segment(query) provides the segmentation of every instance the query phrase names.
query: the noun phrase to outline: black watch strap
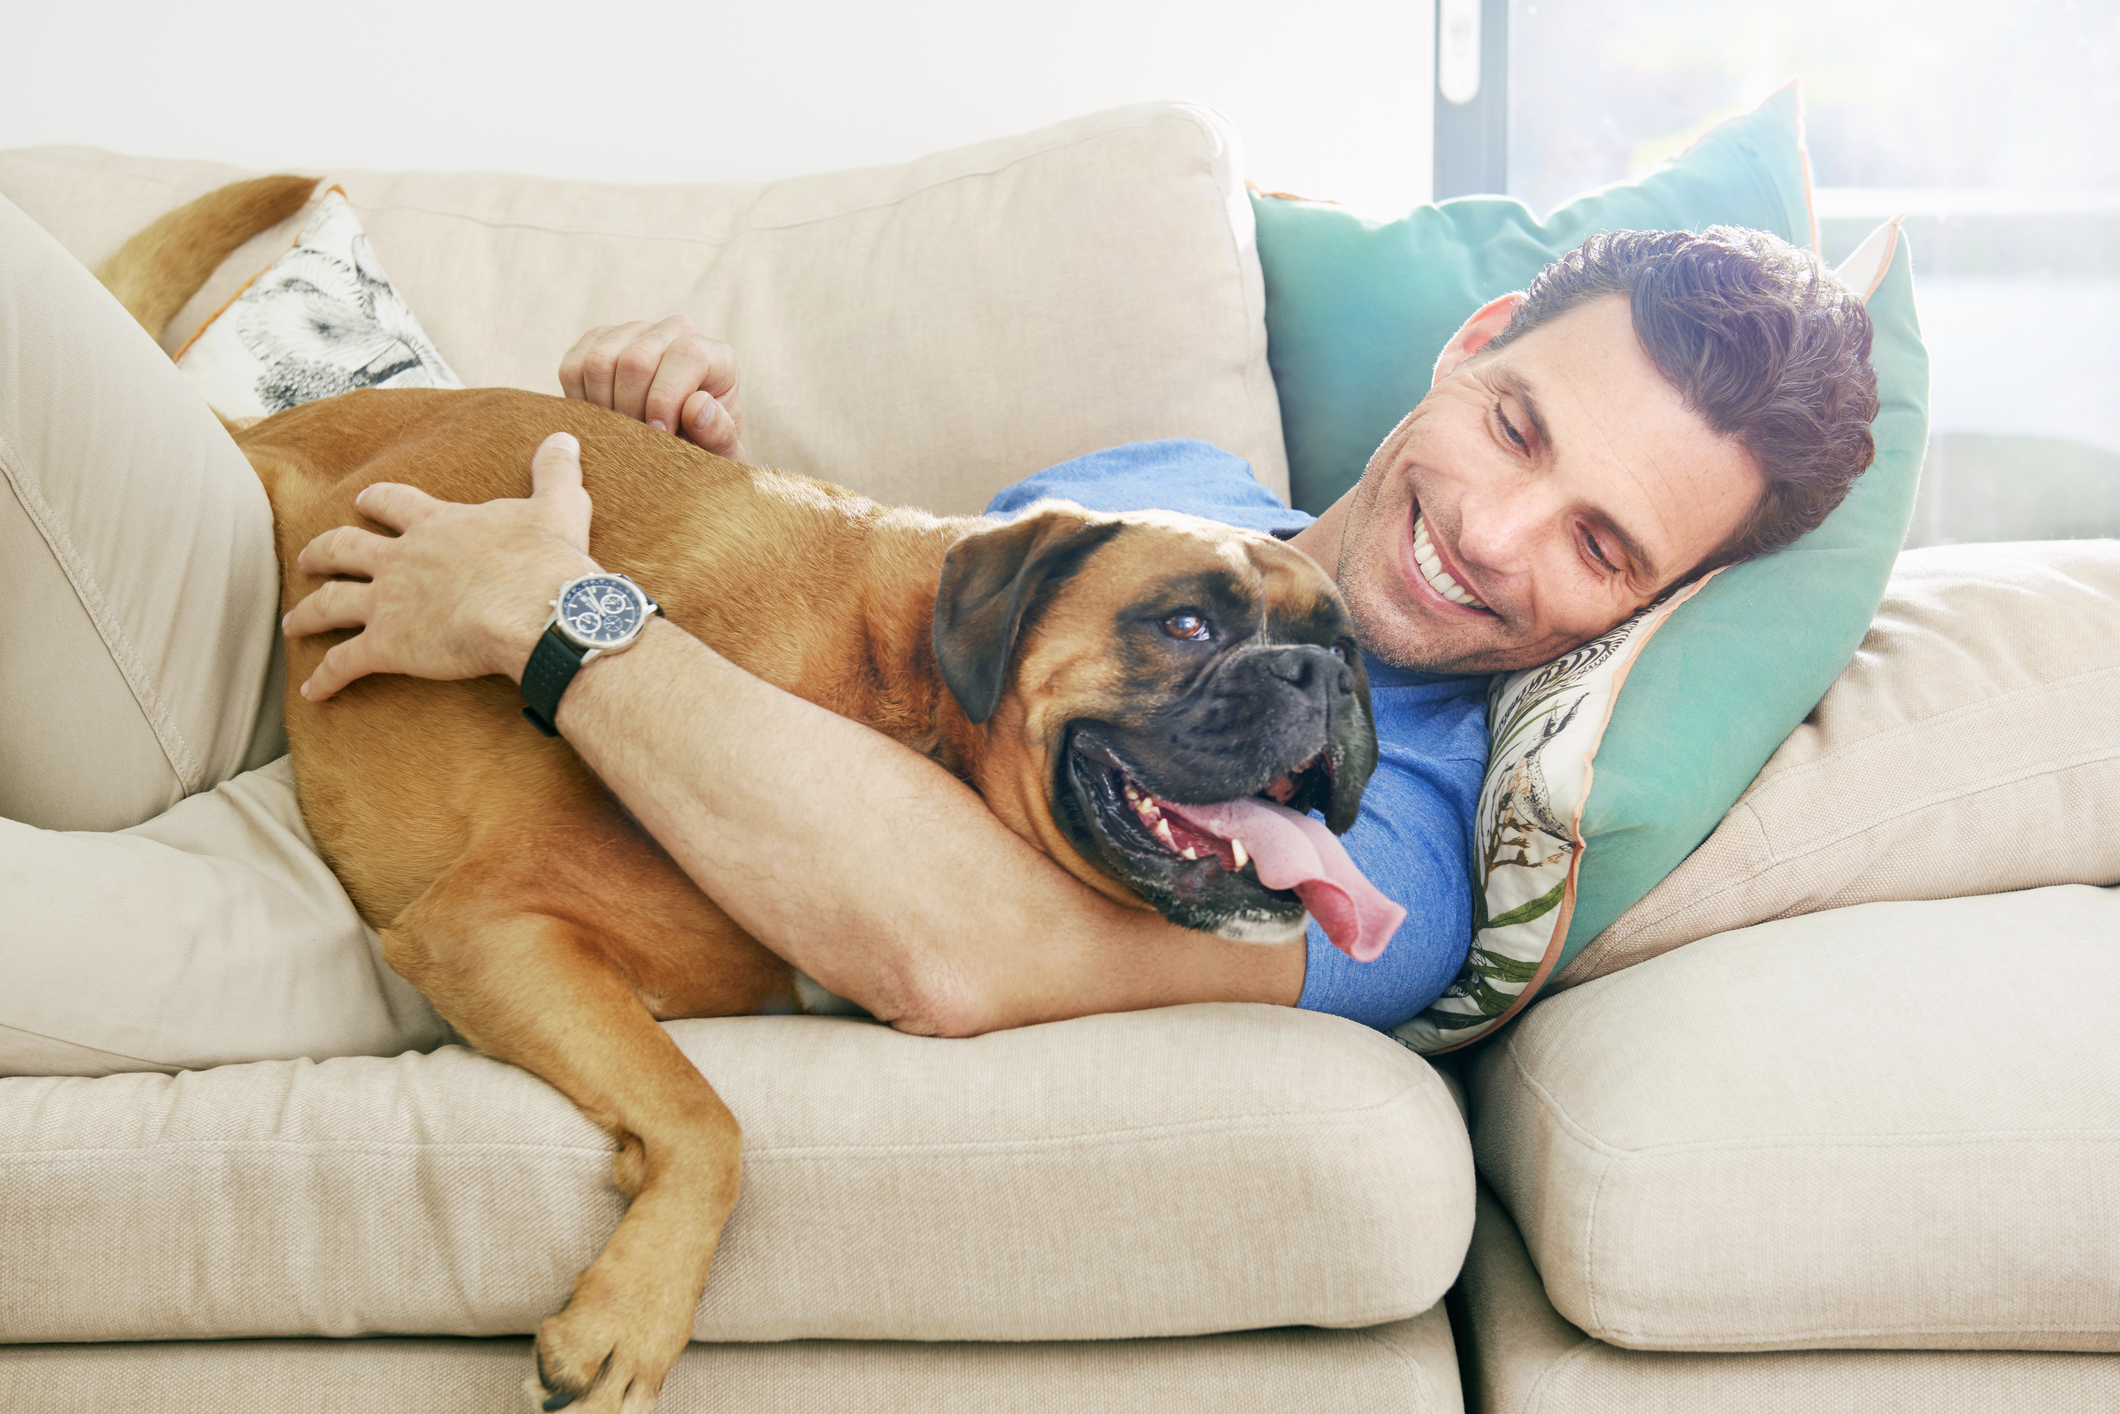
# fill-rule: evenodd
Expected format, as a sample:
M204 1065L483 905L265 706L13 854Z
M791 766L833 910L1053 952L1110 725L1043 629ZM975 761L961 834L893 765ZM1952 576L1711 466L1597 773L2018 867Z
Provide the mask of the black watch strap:
M583 652L562 638L555 627L548 627L539 638L527 663L521 681L521 695L524 701L523 716L547 737L557 737L556 714L563 694L583 664Z

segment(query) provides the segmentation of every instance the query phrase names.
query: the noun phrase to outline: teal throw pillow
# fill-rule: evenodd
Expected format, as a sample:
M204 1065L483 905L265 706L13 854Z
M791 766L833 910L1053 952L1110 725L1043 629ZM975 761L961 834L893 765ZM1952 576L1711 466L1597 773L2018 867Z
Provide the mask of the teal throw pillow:
M1927 364L1912 301L1911 252L1893 222L1841 268L1870 302L1881 409L1872 426L1877 460L1819 529L1778 554L1727 569L1554 665L1497 679L1490 720L1497 750L1482 797L1476 932L1464 973L1435 1005L1399 1032L1421 1051L1445 1050L1481 1036L1526 1004L1549 977L1695 849L1850 660L1874 613L1906 530L1926 438ZM1684 154L1638 180L1593 192L1539 221L1518 201L1481 197L1444 202L1382 224L1326 204L1255 195L1271 360L1280 395L1295 504L1318 513L1353 484L1376 445L1428 388L1435 357L1465 318L1598 230L1749 226L1815 247L1799 98L1793 86L1712 130ZM1568 726L1568 739L1533 753L1549 724Z
M1797 92L1792 86L1709 132L1683 154L1638 180L1598 190L1559 208L1541 223L1523 203L1507 197L1468 197L1420 207L1394 221L1377 223L1336 205L1253 194L1258 246L1265 281L1269 360L1279 394L1293 506L1317 515L1357 481L1372 451L1428 389L1435 359L1462 322L1489 299L1525 287L1540 269L1600 230L1696 230L1723 223L1768 231L1800 246L1815 246Z

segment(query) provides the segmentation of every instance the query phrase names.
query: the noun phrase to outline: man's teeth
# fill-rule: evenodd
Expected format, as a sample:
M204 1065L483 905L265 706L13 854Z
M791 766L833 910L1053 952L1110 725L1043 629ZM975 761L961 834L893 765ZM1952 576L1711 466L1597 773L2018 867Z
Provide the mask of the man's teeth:
M1428 583L1437 593L1448 601L1473 608L1484 609L1486 605L1460 587L1452 576L1443 571L1439 556L1430 543L1424 515L1415 522L1413 547L1417 562Z

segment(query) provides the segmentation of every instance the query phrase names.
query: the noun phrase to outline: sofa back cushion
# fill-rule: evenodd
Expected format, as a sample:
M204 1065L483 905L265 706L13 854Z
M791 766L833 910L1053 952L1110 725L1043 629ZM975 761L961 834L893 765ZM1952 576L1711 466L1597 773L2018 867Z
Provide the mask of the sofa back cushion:
M999 487L1056 461L1139 439L1198 436L1243 456L1278 495L1288 490L1276 395L1267 365L1262 284L1233 135L1220 115L1192 105L1156 104L1117 110L903 164L754 185L637 186L480 174L333 172L404 297L465 383L556 392L559 356L590 326L679 312L733 345L742 359L746 449L758 461L940 512L977 512ZM0 189L91 266L162 211L247 173L225 164L125 157L84 148L0 151ZM292 242L306 211L237 251L169 329L173 348Z
M1876 901L1939 899L2063 883L2120 883L2120 836L2095 825L2120 789L2120 541L1942 546L1902 554L1875 620L1850 666L1772 758L1706 842L1581 953L1553 985L1573 986L1701 938L1767 920Z

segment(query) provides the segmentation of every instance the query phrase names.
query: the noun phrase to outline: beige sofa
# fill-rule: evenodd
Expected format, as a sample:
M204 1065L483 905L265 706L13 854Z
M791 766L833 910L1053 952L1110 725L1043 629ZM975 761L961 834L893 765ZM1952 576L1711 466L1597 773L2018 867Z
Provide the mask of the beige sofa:
M1577 959L1548 996L1488 1045L1437 1064L1339 1019L1265 1008L1188 1007L939 1043L833 1017L698 1021L671 1026L747 1126L747 1184L664 1408L1629 1410L2062 1410L2120 1406L2120 896L2120 850L2100 808L2120 789L2120 549L2088 545L1935 550L1908 556L1858 660L1704 848ZM1200 436L1237 450L1277 490L1286 479L1241 162L1213 114L1158 105L891 168L754 187L617 188L516 178L338 173L395 281L465 381L550 389L557 353L586 325L680 309L742 351L752 454L892 499L966 511L1010 479L1070 455L1142 437ZM604 1139L542 1083L455 1046L389 1053L422 1022L342 1024L405 999L300 985L370 946L342 922L293 949L280 1005L337 1010L332 1044L285 1061L285 1035L233 1009L208 1039L131 1044L146 1073L106 1074L86 1046L65 1073L0 1081L0 1390L25 1407L308 1409L382 1398L406 1411L517 1408L531 1330L617 1219ZM0 154L0 190L91 264L156 213L237 173L223 167L40 148ZM172 346L290 239L284 228L237 252L171 329ZM235 793L296 838L282 764L189 796L193 810ZM270 759L274 723L261 721L245 762ZM28 1024L0 998L0 1041Z
M1858 656L1699 851L1587 948L1544 999L1466 1063L1482 1189L1478 1228L1454 1309L1467 1339L1469 1404L1480 1411L2024 1411L2120 1409L2120 888L2120 840L2100 825L2120 797L2120 541L1938 547L1904 554Z
M916 1039L845 1017L756 1018L671 1025L746 1126L746 1185L664 1408L1344 1408L1461 1409L1453 1343L1441 1304L1470 1239L1474 1176L1462 1114L1440 1072L1383 1035L1335 1018L1262 1007L1206 1006L1084 1020L959 1042ZM374 970L372 937L328 898L210 966L127 954L66 986L64 969L92 894L179 888L168 860L277 869L317 896L283 761L227 775L283 751L272 711L220 770L175 777L111 874L82 867L68 890L26 875L26 852L105 837L13 836L12 899L43 891L45 937L11 939L24 984L1 1002L0 1261L0 1391L11 1406L47 1409L518 1409L535 1323L559 1305L620 1214L606 1138L541 1081L439 1039L431 1014ZM1248 206L1228 131L1211 113L1165 105L1122 111L900 167L749 187L626 188L496 177L338 174L394 282L466 382L554 390L557 356L590 324L680 310L742 351L747 444L757 459L945 511L975 510L1007 482L1067 456L1148 437L1201 436L1240 452L1278 489L1286 482ZM160 211L237 174L226 167L40 148L0 154L0 191L90 265ZM132 544L62 555L27 537L18 569L49 553L109 620L134 612L108 584L168 528L145 524ZM291 239L292 224L238 252L171 328L172 347ZM167 988L159 1027L78 1017L89 994ZM269 657L276 615L266 599L239 626L250 663ZM9 465L12 488L63 518L67 496ZM68 817L63 789L23 803L78 829L132 825ZM214 490L263 503L240 460Z

